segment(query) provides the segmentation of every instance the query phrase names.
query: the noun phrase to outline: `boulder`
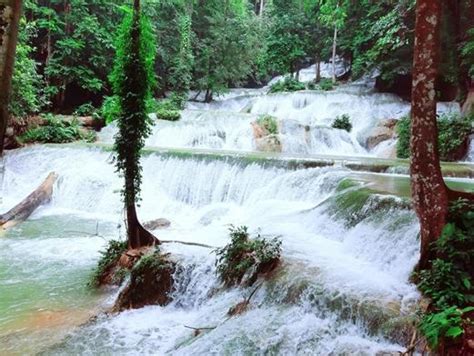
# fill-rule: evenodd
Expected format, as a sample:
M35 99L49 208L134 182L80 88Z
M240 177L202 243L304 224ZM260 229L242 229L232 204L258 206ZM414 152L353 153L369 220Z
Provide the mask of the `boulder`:
M121 292L113 308L114 311L122 311L128 309L134 309L141 308L148 305L159 305L163 306L172 301L171 293L173 289L174 281L173 277L177 266L176 262L170 260L168 255L164 255L156 251L155 253L146 255L140 259L132 269L129 282Z
M145 229L150 230L164 229L170 227L171 223L170 221L164 218L157 218L159 219L152 220L147 222L143 225Z
M264 127L260 125L256 122L253 122L251 123L253 134L254 139L257 140L265 137L269 135L269 134L268 130Z
M370 151L382 142L396 137L396 126L397 120L389 119L390 120L385 120L381 122L375 127L372 130L368 138L367 137L366 146Z
M276 135L269 135L264 137L256 139L255 141L256 145L256 149L259 151L266 152L282 152L282 146L279 137Z

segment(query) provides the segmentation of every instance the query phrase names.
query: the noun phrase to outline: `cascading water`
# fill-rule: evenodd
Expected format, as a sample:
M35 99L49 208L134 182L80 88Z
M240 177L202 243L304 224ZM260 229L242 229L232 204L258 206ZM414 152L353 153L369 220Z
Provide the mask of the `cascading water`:
M388 157L393 150L387 151L379 147L369 151L366 147L367 140L376 126L385 120L401 118L409 113L410 104L393 94L374 93L372 87L364 82L338 86L336 90L328 92L316 91L306 91L266 95L266 89L234 90L211 103L188 102L188 110L183 111L181 121L175 122L157 120L153 133L147 141L147 146L174 147L190 147L248 151L257 150L251 124L263 115L273 115L278 122L279 130L278 137L282 152L293 154L326 154ZM353 127L350 133L331 127L335 117L349 115ZM438 113L459 112L459 105L455 103L438 103ZM110 143L116 130L115 125L110 125L101 135L101 141Z
M345 169L333 167L292 170L246 163L175 158L164 155L150 155L143 159L144 176L140 217L145 220L163 217L172 220L171 229L156 231L161 239L198 242L220 247L228 243L227 225L246 225L266 236L282 236L284 266L274 279L263 284L252 299L252 307L246 314L226 320L227 310L249 295L252 289L219 290L212 251L200 247L166 244L163 248L177 256L183 265L175 277L177 282L174 301L166 307L148 307L115 315L103 315L75 330L71 326L83 323L108 296L93 294L85 285L106 239L117 238L123 228L118 227L122 219L119 193L121 182L109 160L109 154L97 149L35 147L7 153L2 211L12 206L32 190L52 169L61 174L51 204L38 210L32 218L0 239L0 295L7 295L0 304L0 352L59 354L269 354L374 354L378 352L403 350L395 331L387 332L387 326L409 311L419 294L407 280L418 255L416 236L418 227L413 213L394 204L390 210L373 209L377 199L394 199L376 195L364 204L362 218L356 219L337 208L338 185L353 173ZM185 326L216 328L197 336ZM62 342L58 341L63 335L54 321L70 333Z

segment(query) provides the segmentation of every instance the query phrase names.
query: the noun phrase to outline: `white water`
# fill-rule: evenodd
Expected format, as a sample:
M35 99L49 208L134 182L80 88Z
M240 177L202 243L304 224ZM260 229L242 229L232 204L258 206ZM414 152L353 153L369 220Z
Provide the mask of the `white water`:
M187 109L182 114L182 119L177 122L169 122L158 120L151 136L147 141L147 145L165 147L192 147L249 151L256 150L251 124L260 116L269 114L277 118L279 129L279 139L284 153L378 156L381 148L369 152L365 147L372 130L382 121L389 119L398 119L409 114L410 104L393 94L374 93L369 83L361 82L339 86L336 90L328 92L306 91L266 95L266 89L234 90L209 104L190 102ZM331 126L336 117L345 114L349 115L353 128L350 134L343 130L333 129ZM438 113L459 112L459 105L455 103L438 103ZM111 143L116 129L112 124L101 133L100 137L102 141Z
M258 290L247 313L224 322L227 310L248 295L251 290L234 289L216 292L219 283L214 272L214 255L207 249L178 245L166 245L164 249L179 256L186 269L176 276L178 287L173 304L165 307L151 307L103 317L72 332L64 342L47 350L46 354L174 354L178 355L239 354L374 354L380 351L396 351L404 348L384 337L379 327L369 328L371 318L377 319L378 314L399 315L400 311L390 312L394 305L406 309L417 299L417 291L408 282L408 276L417 258L417 223L412 213L395 209L382 218L367 219L350 228L330 213L329 204L318 205L333 194L338 182L350 173L334 167L292 171L255 165L242 166L221 161L202 161L150 156L144 159L143 201L138 213L143 220L164 217L173 221L170 229L157 232L160 238L204 243L220 247L228 242L227 225L248 225L253 232L260 230L263 235L280 235L283 242L284 273ZM38 147L7 153L2 212L31 191L52 169L60 174L52 203L40 209L32 218L41 225L48 219L70 224L75 233L56 231L60 236L25 239L16 244L11 237L0 241L0 257L20 256L19 264L31 260L33 266L55 266L61 269L43 273L51 278L69 270L93 268L105 240L93 235L97 221L100 234L107 239L116 237L119 232L113 226L121 222L121 206L118 192L122 184L109 162L109 155L98 150L79 148L51 148ZM185 326L219 326L215 329L196 337ZM48 336L37 345L36 352L48 344ZM61 268L61 263L67 263L67 268Z

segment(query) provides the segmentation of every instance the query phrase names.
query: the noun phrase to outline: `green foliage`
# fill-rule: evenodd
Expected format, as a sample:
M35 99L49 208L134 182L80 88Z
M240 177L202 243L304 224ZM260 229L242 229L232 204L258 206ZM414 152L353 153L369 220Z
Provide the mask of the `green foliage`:
M352 130L352 126L349 115L345 114L339 116L338 115L332 125L333 128L345 130L348 132L349 132Z
M29 43L30 39L34 36L35 32L34 26L28 24L24 18L20 21L19 39L16 51L16 58L12 82L12 91L9 109L11 114L15 117L24 117L31 114L38 113L42 108L48 104L47 99L43 91L44 81L38 70L38 65L32 57L34 49Z
M131 272L132 277L137 284L144 282L143 277L146 274L151 272L159 275L159 271L163 268L165 268L168 266L167 262L163 257L158 247L155 247L153 252L142 257L138 262L133 268Z
M275 117L269 115L265 115L260 117L257 119L257 124L267 130L269 134L275 135L278 134L278 124Z
M181 118L181 114L179 105L173 100L161 100L154 103L152 112L156 113L157 119L171 121L176 121Z
M100 286L101 280L111 267L115 265L122 254L127 250L128 246L127 241L110 240L105 250L100 252L101 256L99 260L98 264L91 278L90 285L95 287ZM123 273L122 271L118 273Z
M141 171L140 158L146 137L150 134L150 120L148 116L148 103L151 98L151 92L155 82L154 70L155 48L154 38L151 26L147 18L135 10L132 14L127 14L120 28L116 44L117 51L115 64L111 76L111 80L114 92L118 99L120 111L118 118L118 133L115 138L116 165L117 171L124 175L125 181L123 192L124 200L127 207L135 204L138 199L142 177Z
M474 120L474 116L463 117L457 114L452 114L448 115L443 115L438 118L438 147L441 160L446 161L454 160L450 156L464 144L473 130ZM404 117L397 123L397 130L399 138L397 145L397 157L402 158L408 158L410 155L410 132L411 122L408 117Z
M464 66L466 66L471 77L474 77L474 27L467 32L467 39L464 44L462 48L461 53L463 61Z
M31 143L35 142L44 143L65 143L80 140L91 142L95 140L95 134L81 129L79 123L75 118L69 121L64 119L60 116L55 116L49 113L45 118L46 124L44 125L29 129L24 134L19 137L19 140L24 143Z
M292 78L293 77L287 77L283 80L281 80L277 82L270 87L269 93L288 92L293 92L297 91L304 90L306 89L305 85L297 80Z
M277 238L269 240L265 239L258 235L254 238L250 238L247 226L237 227L231 226L229 230L230 231L231 243L222 248L215 249L217 257L216 262L217 272L226 286L239 285L246 274L250 274L254 277L263 268L267 265L275 263L280 259L281 253L281 240Z
M192 39L192 21L190 15L184 15L179 18L178 26L179 30L179 49L177 54L173 61L173 65L170 74L170 81L173 91L172 100L178 108L183 109L192 81L192 70L194 63L194 56L193 56L191 43Z
M409 117L404 117L399 120L396 127L398 138L396 149L397 157L400 158L410 158L410 149L411 125L411 121Z
M434 310L424 316L420 324L420 329L427 338L432 347L437 348L440 338L444 337L455 338L461 335L464 331L463 326L468 320L463 319L463 315L474 310L472 306L474 302L474 271L472 267L474 263L474 203L461 199L450 204L448 220L451 222L445 226L439 239L434 243L432 247L436 253L437 258L431 261L431 268L421 271L415 275L418 281L418 287L423 294L432 300Z
M120 107L119 98L116 96L107 96L109 97L105 97L101 107L98 113L98 114L101 118L105 120L106 124L108 124L119 118L120 114Z
M464 332L463 323L464 325L463 315L470 312L474 311L474 307L469 307L462 309L460 309L454 306L449 308L445 309L440 312L425 315L422 320L419 327L421 331L426 338L431 347L435 349L438 347L440 339L445 337L450 338L456 338L462 335Z
M73 114L76 116L95 116L97 109L90 103L85 103L76 108Z
M319 85L319 89L323 90L324 91L329 91L334 90L335 84L329 79L325 78L323 79L322 79L318 85Z

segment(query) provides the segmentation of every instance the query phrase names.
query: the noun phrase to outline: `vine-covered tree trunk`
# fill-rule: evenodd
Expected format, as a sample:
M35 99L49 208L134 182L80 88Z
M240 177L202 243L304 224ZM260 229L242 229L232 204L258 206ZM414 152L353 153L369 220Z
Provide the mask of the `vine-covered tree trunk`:
M8 107L11 91L11 85L15 56L18 34L18 28L22 4L22 0L0 0L0 157L3 151L5 133L9 118L9 112Z
M441 16L441 0L417 0L412 92L411 158L411 183L413 204L420 221L421 247L421 255L418 268L423 269L429 266L429 262L432 258L430 244L439 237L445 224L448 210L448 192L444 182L441 170L437 144L438 138L436 111L436 98L435 83L437 76L439 49L439 32Z

